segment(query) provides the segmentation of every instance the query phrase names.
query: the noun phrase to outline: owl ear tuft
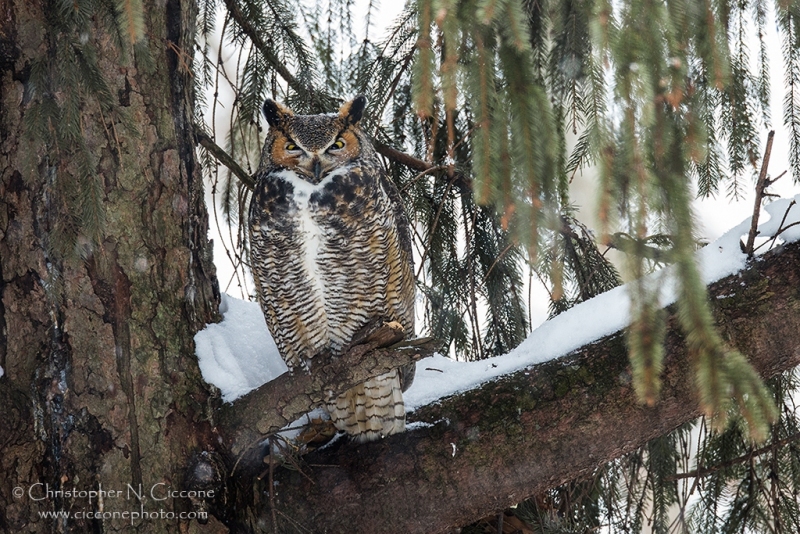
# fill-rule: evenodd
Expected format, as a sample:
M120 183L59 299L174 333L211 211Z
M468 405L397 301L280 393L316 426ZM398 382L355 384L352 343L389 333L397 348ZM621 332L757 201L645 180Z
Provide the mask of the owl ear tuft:
M343 118L347 124L353 125L357 123L362 117L363 112L367 102L365 95L358 95L352 100L342 105L339 111L339 116Z
M268 98L264 103L262 109L269 125L273 127L276 127L282 123L285 119L285 118L293 116L293 112L288 108L281 104Z

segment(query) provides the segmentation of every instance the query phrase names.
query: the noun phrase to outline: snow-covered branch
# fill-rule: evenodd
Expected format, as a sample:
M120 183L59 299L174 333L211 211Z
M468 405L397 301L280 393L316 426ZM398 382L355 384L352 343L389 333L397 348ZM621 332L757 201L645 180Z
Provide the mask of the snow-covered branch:
M313 531L322 524L327 532L443 532L519 502L530 495L591 472L599 466L692 419L700 413L693 385L694 374L674 316L669 323L661 399L653 409L638 404L634 394L621 332L555 360L493 380L480 387L416 410L412 416L421 423L418 428L382 441L355 447L349 444L305 458L304 473L279 469L275 474L278 529L291 530L286 518ZM800 284L800 245L793 243L762 256L743 271L720 280L709 288L719 328L730 344L746 355L765 378L800 364L800 307L796 306ZM271 513L265 505L263 520Z

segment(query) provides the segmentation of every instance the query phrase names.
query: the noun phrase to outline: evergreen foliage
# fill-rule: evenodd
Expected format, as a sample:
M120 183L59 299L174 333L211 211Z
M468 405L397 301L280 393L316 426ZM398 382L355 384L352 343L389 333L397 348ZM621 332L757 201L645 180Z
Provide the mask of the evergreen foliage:
M117 140L116 124L120 124L128 131L134 131L133 126L117 104L98 66L98 51L89 35L101 28L105 38L117 51L123 61L143 35L143 17L141 1L115 2L107 0L50 0L45 7L46 23L43 52L30 66L30 74L24 97L23 134L28 146L25 154L27 171L25 178L30 181L45 180L51 208L48 223L52 225L45 246L52 261L84 257L101 241L106 214L103 205L103 187L92 145L100 139L113 145ZM89 134L94 130L101 130L100 134Z
M267 93L286 101L301 113L335 109L333 94L367 93L375 108L367 127L377 141L408 150L429 166L418 175L402 164L391 165L392 176L404 193L418 235L420 292L426 297L426 326L461 358L480 358L512 347L525 336L522 277L505 268L492 273L485 258L505 249L504 260L523 257L546 270L539 273L552 289L554 313L594 293L580 284L588 268L603 288L614 286L616 277L589 259L600 257L593 240L584 240L584 256L577 256L570 240L544 240L557 234L570 211L568 182L586 164L597 163L600 170L602 241L610 245L612 228L629 234L629 272L637 279L650 267L644 246L656 235L667 234L670 245L665 254L674 262L680 286L679 311L698 377L697 384L705 412L725 425L732 396L756 438L763 439L775 413L754 371L742 356L728 349L716 333L695 263L690 176L695 174L702 194L714 194L724 182L735 196L741 188L739 177L758 156L756 137L760 121L768 118L764 43L765 6L757 1L751 7L679 2L628 2L618 5L567 1L550 4L525 4L518 0L446 1L421 0L409 7L384 43L355 43L348 2L332 0L313 4L301 14L311 46L305 47L299 24L280 0L226 2L225 38L237 45L238 57L232 73L220 59L216 64L236 93L227 146L252 169L258 155L261 125L260 104ZM628 334L636 391L649 405L657 400L664 328L656 285L632 284L633 325ZM226 215L239 223L238 244L247 244L240 218L249 193L228 178L222 188ZM751 73L745 19L752 7L760 34L759 69ZM721 142L726 141L730 180L724 178ZM485 203L499 208L488 229ZM562 299L565 280L581 295ZM493 283L487 274L505 275L506 287ZM712 131L720 124L728 139L718 141ZM567 131L579 137L567 155ZM546 261L538 261L541 245L548 250ZM208 2L200 12L213 11Z

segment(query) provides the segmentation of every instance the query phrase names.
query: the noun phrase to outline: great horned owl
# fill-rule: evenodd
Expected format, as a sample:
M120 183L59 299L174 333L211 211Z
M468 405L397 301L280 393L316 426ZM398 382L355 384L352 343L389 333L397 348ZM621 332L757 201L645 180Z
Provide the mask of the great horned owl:
M262 107L270 127L261 156L249 212L252 269L262 310L279 350L290 369L310 366L313 357L325 349L337 355L364 325L377 317L400 322L407 335L413 333L415 290L409 225L397 189L387 176L371 144L358 126L367 100L361 95L341 107L338 114L297 115L281 104L268 99ZM327 397L326 406L336 427L364 442L404 430L405 414L401 391L413 380L413 364L369 380L336 397Z

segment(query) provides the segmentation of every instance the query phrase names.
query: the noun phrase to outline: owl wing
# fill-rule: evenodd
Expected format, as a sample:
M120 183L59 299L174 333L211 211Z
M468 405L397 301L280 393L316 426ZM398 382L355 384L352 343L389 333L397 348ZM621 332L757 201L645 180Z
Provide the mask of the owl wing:
M269 329L282 356L290 368L302 367L307 368L310 359L326 347L328 339L324 299L306 261L309 249L316 243L309 243L307 224L295 195L294 187L285 178L286 170L278 171L268 169L257 176L257 183L250 206L249 218L251 269L255 280L258 297Z
M390 225L394 234L392 252L389 256L390 270L394 276L390 277L391 282L386 289L390 295L397 296L393 299L396 314L407 335L411 336L414 332L415 278L413 267L413 255L410 223L406 214L399 191L381 166L380 171L380 184L386 195L392 214L392 220Z
M411 251L410 229L397 189L387 177L379 163L366 158L354 165L339 179L334 180L321 191L317 200L326 213L324 226L330 230L321 254L325 258L321 266L325 273L326 298L332 343L338 345L349 343L356 332L373 318L384 318L399 321L408 335L413 334L415 290ZM326 406L336 427L347 432L359 441L372 440L404 430L405 414L402 391L413 379L414 364L372 378L339 395L326 398Z

